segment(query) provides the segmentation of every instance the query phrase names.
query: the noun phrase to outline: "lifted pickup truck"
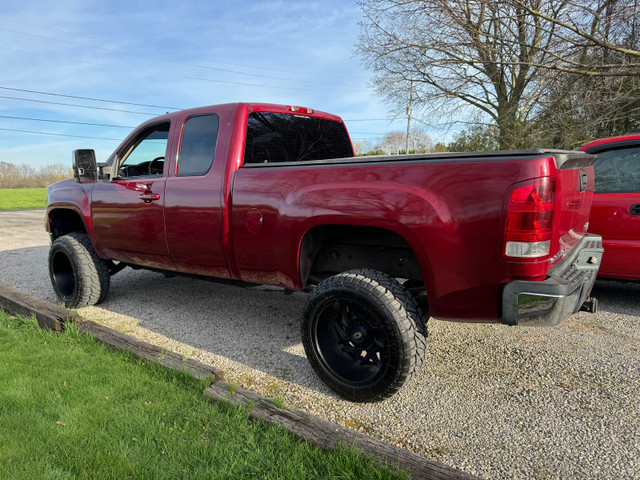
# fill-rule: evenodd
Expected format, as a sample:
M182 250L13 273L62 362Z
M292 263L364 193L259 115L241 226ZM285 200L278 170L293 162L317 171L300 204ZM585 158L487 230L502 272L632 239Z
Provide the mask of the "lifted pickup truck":
M380 400L393 394L419 369L426 355L427 317L470 322L500 322L510 325L556 325L581 308L590 293L602 255L601 237L587 233L594 183L593 156L579 152L539 150L367 157L355 158L347 130L339 117L304 107L235 103L176 112L149 120L133 131L105 163L97 164L93 150L75 150L74 177L49 186L46 226L52 237L48 268L55 292L65 304L74 308L101 302L107 295L111 276L126 266L192 275L245 285L266 284L310 292L302 323L303 344L312 367L329 386L354 401Z
M579 150L599 155L594 167L596 176L595 183L595 193L591 211L589 231L602 235L605 252L598 274L599 277L629 280L640 280L640 135L626 135L595 140L582 146Z

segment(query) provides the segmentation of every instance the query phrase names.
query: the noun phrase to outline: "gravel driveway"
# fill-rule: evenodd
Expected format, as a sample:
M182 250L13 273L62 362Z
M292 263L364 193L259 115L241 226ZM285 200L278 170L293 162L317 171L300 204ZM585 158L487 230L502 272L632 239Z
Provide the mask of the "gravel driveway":
M459 324L430 320L428 356L422 372L396 396L378 404L353 404L339 399L317 378L306 360L299 336L301 312L306 298L304 294L285 295L281 290L264 287L244 289L178 277L165 279L161 274L127 269L113 277L109 296L101 306L82 309L81 315L223 369L228 381L395 444L485 478L640 478L640 283L598 282L593 292L600 302L599 314L579 313L556 328L515 327ZM0 281L45 299L55 300L47 273L48 236L43 228L44 210L0 212Z

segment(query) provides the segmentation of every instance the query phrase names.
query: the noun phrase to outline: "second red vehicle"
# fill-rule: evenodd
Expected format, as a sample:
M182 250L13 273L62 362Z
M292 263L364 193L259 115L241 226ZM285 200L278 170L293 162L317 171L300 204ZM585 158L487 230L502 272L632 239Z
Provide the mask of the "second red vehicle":
M598 158L594 165L595 173L595 193L590 218L589 231L602 236L605 250L598 275L599 277L630 280L640 280L640 135L628 135L595 140L584 145L578 149L591 154L597 154Z

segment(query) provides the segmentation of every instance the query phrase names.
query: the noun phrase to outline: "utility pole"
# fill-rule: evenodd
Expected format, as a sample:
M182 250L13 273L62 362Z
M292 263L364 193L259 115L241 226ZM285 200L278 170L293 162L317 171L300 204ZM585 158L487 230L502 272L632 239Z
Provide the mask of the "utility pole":
M411 120L412 112L412 104L413 98L412 100L413 88L413 79L410 82L410 94L409 103L407 109L408 123L407 123L406 146L405 153L409 155L410 135Z

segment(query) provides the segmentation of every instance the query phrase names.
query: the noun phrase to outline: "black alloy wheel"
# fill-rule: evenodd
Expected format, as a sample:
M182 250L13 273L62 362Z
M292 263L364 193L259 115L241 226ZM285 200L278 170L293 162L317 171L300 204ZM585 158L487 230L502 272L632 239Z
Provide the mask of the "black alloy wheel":
M389 397L400 389L419 369L423 363L426 350L426 324L421 311L414 298L396 279L377 271L364 269L345 272L329 278L320 283L312 293L306 305L302 325L303 342L307 356L316 373L332 388L346 398L353 401L377 401Z
M389 358L388 343L382 322L374 312L362 303L347 297L343 297L327 303L317 317L315 324L315 347L319 355L319 360L323 363L323 367L343 379L346 383L356 386L369 384L380 374L385 360Z

